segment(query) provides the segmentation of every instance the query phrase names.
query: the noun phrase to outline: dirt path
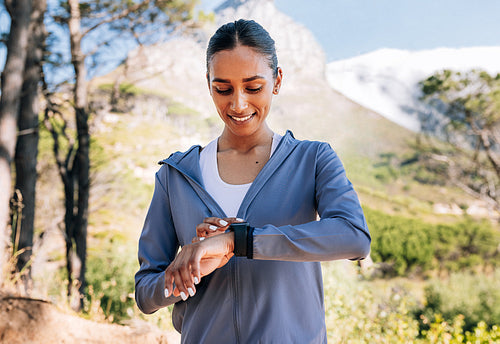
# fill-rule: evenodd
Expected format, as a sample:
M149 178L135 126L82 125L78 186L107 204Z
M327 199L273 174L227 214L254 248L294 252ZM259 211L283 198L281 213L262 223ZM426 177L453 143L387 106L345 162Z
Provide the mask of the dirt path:
M112 343L129 344L144 343L173 344L181 342L178 333L163 332L149 324L144 322L135 322L130 326L96 323L62 311L48 301L18 297L0 294L0 343L17 344L42 344L53 343L69 344L96 343Z

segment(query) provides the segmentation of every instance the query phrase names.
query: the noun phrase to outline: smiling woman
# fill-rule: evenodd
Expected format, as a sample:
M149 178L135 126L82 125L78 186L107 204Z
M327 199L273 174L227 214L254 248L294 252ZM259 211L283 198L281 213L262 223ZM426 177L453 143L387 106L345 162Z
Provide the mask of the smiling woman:
M371 239L359 201L338 157L327 143L296 140L290 131L282 136L272 131L266 121L274 96L279 93L283 75L278 63L273 40L262 26L252 20L240 20L221 26L210 40L207 52L207 80L210 94L224 126L223 133L205 147L194 146L186 152L178 152L165 159L156 175L155 191L139 242L139 256L140 268L136 275L136 301L142 312L151 313L175 303L172 319L175 327L181 334L183 343L282 343L326 343L326 334L321 267L320 261L340 259L363 259L369 252Z

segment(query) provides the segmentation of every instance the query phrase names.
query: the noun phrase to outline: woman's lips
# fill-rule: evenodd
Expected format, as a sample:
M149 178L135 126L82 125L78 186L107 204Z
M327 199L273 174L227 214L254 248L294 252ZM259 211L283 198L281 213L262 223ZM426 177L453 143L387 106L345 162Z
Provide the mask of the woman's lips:
M255 114L256 113L253 113L247 116L243 116L237 117L239 116L234 116L228 115L230 118L237 122L242 123L247 121L251 119Z

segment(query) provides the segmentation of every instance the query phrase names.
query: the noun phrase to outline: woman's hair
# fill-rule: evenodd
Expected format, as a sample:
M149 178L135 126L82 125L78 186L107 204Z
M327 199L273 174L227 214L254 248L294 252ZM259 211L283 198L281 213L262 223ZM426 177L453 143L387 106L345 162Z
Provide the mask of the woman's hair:
M277 71L278 63L274 40L270 36L268 32L259 24L252 20L239 19L237 21L228 23L220 27L211 38L208 44L206 55L207 71L209 71L209 64L214 54L220 51L233 49L240 45L249 47L265 56L268 60L269 66L273 72L273 77L277 78Z

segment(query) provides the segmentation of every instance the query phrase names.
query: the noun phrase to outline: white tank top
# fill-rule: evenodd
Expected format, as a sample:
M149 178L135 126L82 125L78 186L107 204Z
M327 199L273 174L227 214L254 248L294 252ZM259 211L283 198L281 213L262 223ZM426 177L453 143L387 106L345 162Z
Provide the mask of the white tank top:
M200 154L200 166L205 189L219 205L228 217L236 217L240 206L246 194L252 183L244 184L229 184L223 181L220 176L218 171L217 156L218 137L205 146ZM271 149L271 155L273 154L282 137L278 134L274 132Z

